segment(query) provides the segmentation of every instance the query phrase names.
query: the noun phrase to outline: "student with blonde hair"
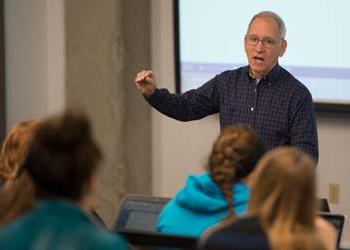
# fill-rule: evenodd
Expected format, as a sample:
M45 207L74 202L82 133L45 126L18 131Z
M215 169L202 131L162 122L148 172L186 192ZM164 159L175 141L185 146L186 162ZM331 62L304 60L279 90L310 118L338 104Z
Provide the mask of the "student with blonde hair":
M247 216L229 225L219 227L210 234L203 236L201 243L203 249L241 249L239 250L249 249L296 250L300 249L307 250L319 250L323 249L332 250L336 248L336 237L334 228L327 222L316 215L317 206L315 184L315 163L309 156L295 148L289 147L282 147L271 151L264 156L259 163L253 177L253 186Z
M266 150L254 131L249 127L245 125L236 125L227 128L222 131L215 142L212 148L208 163L208 172L200 175L192 175L188 177L186 184L164 208L159 217L157 227L158 231L164 233L199 237L203 231L225 219L229 221L233 221L246 210L248 203L250 189L247 184L250 174L254 169L256 163Z
M32 120L20 122L12 127L5 139L2 146L0 158L0 225L6 224L13 219L21 215L29 209L33 205L34 199L34 188L31 180L26 171L23 171L22 164L27 152L28 146L36 128L38 127L40 121Z

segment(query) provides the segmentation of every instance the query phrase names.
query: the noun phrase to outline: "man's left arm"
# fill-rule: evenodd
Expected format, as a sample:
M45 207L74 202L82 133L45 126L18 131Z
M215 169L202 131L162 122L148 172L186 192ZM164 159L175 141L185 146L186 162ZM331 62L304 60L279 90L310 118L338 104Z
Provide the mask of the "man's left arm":
M296 106L292 112L291 123L290 136L291 134L291 145L299 148L305 152L310 154L314 159L317 163L319 158L318 143L317 129L316 118L315 110L311 95L309 92L304 98L300 99Z

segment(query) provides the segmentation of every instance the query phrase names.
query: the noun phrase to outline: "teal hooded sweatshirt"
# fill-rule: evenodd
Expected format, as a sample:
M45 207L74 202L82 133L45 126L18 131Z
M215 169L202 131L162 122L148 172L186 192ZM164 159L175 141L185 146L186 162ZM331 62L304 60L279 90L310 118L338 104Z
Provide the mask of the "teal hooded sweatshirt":
M0 229L0 249L3 250L92 250L125 250L129 249L124 239L116 234L100 228L93 223L90 218L82 209L71 202L56 199L58 200L43 200L38 202L32 210L12 222L7 226Z
M198 237L208 228L222 221L228 214L227 203L218 185L213 180L208 173L196 176L191 174L187 179L186 184L164 208L159 216L157 224L157 231L163 233L187 236ZM241 182L236 182L232 187L233 199L232 206L237 214L240 215L246 211L248 204L249 195L250 191L248 186Z

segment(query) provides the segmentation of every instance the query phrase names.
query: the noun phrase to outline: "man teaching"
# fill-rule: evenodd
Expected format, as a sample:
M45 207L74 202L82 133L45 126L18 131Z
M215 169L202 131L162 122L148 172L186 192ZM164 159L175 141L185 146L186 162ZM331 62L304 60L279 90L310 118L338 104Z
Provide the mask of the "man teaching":
M264 143L268 150L282 145L290 145L295 146L312 155L317 162L318 158L318 144L315 111L311 95L309 91L304 85L278 64L278 58L283 56L287 47L287 41L285 40L286 30L284 22L276 13L269 11L264 11L255 15L250 21L244 40L244 46L249 66L222 72L198 88L182 94L172 94L166 89L157 89L154 73L148 69L138 73L135 79L136 86L152 106L160 112L176 120L185 121L197 120L212 114L219 113L221 129L234 124L246 124L252 127Z

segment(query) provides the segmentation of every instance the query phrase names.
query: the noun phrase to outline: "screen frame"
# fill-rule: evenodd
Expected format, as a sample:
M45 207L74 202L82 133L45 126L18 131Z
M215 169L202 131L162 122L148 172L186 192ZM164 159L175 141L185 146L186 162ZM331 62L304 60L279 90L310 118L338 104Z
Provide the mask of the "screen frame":
M175 89L177 94L181 94L181 66L180 59L181 61L180 54L180 36L179 3L180 0L172 0L173 10L173 24L174 46L174 57L175 63L174 61L175 73ZM316 112L325 112L346 113L350 113L350 104L335 103L327 102L320 102L314 101L315 108Z

